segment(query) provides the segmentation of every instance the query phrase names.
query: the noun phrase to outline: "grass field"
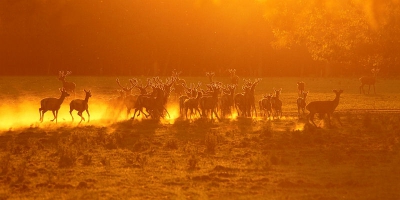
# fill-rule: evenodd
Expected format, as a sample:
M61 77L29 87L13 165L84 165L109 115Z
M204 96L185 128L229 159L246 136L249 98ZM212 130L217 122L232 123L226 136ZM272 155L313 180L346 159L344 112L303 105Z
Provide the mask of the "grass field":
M70 77L77 85L76 98L84 98L83 89L90 89L93 95L89 102L91 122L78 125L78 117L75 110L75 123L71 122L68 105L73 97L67 98L60 109L59 124L51 122L52 114L47 112L43 123L39 123L40 100L46 97L59 97L61 83L54 77L0 77L0 199L32 199L36 198L53 199L322 199L400 199L400 123L400 87L400 80L380 79L376 86L377 94L360 95L358 78L264 78L256 88L256 100L264 93L271 93L273 88L282 88L283 119L269 120L261 118L224 120L220 122L201 119L188 121L178 118L178 109L172 94L168 110L173 117L160 123L144 119L135 121L127 120L122 116L116 121L110 122L105 113L107 100L118 95L115 77ZM333 89L344 89L337 111L344 126L334 121L331 128L324 127L324 120L317 120L321 128L315 128L296 116L297 81L306 81L306 89L309 93L308 102L316 100L334 100ZM185 78L188 83L207 82L207 77ZM122 84L126 84L129 77L119 77ZM215 77L216 81L228 82L227 78Z

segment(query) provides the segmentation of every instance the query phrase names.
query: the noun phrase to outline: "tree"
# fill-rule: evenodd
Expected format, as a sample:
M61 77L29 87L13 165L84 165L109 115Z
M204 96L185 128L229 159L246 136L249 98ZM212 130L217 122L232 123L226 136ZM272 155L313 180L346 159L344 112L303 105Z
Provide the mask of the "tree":
M399 12L399 4L394 1L380 1L376 0L362 1L352 0L354 1L340 0L336 1L330 0L310 0L306 1L298 0L275 0L262 2L266 6L270 8L266 10L265 16L271 27L275 36L275 40L271 45L276 48L292 48L296 46L305 46L308 51L314 60L324 61L328 63L334 62L347 63L360 67L385 66L394 66L398 65L400 37ZM355 72L360 69L354 68Z

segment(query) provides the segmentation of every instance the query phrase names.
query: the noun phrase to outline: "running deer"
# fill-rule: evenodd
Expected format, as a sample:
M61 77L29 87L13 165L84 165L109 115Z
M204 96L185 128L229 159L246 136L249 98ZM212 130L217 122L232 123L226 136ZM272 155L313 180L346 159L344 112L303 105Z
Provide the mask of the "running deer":
M231 84L235 84L238 85L239 81L239 76L236 75L235 72L236 74L236 69L230 69L228 70L230 74L230 76Z
M202 92L200 91L198 91L196 97L190 98L185 100L184 103L184 110L186 118L187 120L188 118L188 112L190 109L190 113L189 117L191 118L192 115L197 112L198 113L200 114L201 113L199 109L199 104L200 100L202 97Z
M360 88L359 86L360 92L361 95L361 90L365 95L364 86L364 85L368 85L369 86L368 93L369 95L371 85L373 85L374 90L374 94L376 94L375 89L376 78L378 73L380 70L379 68L373 69L371 69L372 75L373 76L364 76L360 78L359 79L361 83Z
M83 121L85 121L85 119L82 115L83 112L86 111L88 116L88 123L90 120L90 115L88 109L88 101L91 96L91 90L87 91L84 89L85 94L85 98L84 100L80 99L75 99L70 102L70 111L69 111L72 118L72 121L74 121L74 116L73 118L72 111L74 110L78 111L78 114L81 118L81 122L80 120L79 124Z
M297 98L297 103L298 111L299 119L301 116L301 111L303 112L303 116L305 112L306 102L306 98L308 94L308 92L302 92L301 95L303 95Z
M60 98L46 98L41 100L41 106L39 109L40 118L40 122L43 122L44 115L48 110L52 111L54 117L55 118L50 121L52 121L56 120L56 124L57 123L58 113L59 109L65 98L65 97L70 96L64 88L60 89L61 94Z
M73 82L69 82L65 80L66 76L70 75L73 72L69 71L65 71L67 72L61 71L59 71L59 75L58 79L63 83L63 88L68 92L71 94L72 94L73 92L75 97L75 92L76 84Z
M135 96L131 94L132 92L133 87L135 87L135 82L134 82L130 80L130 88L128 85L125 87L123 87L120 83L119 78L117 78L116 81L117 83L125 93L124 103L127 109L127 115L129 118L130 112L133 108L134 108L137 97L133 97Z
M328 116L328 122L329 126L331 125L330 122L330 115L332 115L339 103L339 99L341 94L343 91L344 90L333 90L333 91L336 95L335 99L332 101L314 101L307 104L306 109L310 112L309 116L309 120L317 127L318 126L313 122L314 116L317 112L320 116L323 116L325 114L329 115ZM340 119L339 117L338 120L341 125Z
M185 93L186 80L180 78L179 76L182 72L183 71L177 72L175 68L172 72L172 76L175 80L173 87L174 87L175 95L176 95L175 98L178 98Z

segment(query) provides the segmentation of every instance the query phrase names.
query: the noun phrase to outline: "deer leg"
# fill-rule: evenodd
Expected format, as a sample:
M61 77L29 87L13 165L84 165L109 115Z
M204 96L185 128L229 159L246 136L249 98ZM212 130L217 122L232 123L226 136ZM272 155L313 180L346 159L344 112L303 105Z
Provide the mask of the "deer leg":
M316 114L311 112L309 115L309 120L311 120L311 121L314 125L316 128L317 126L314 122L314 114Z
M72 123L74 120L74 118L72 114L73 109L72 111L71 108L69 112L72 118Z
M218 120L219 122L220 120L220 118L219 118L217 113L215 109L212 109L211 112L211 119L213 116L213 112Z
M169 118L171 118L170 114L169 113L165 107L162 108L167 112L165 113L167 113Z
M57 120L56 119L56 115L54 110L52 110L53 116L54 117L51 121Z
M39 108L40 120L40 122L43 122L42 117L42 110L43 109Z
M327 113L327 118L329 127L331 127L330 117L330 113Z
M370 92L370 86L372 85L367 85L369 86L368 95Z
M81 118L81 122L82 120L85 121L85 119L82 114L84 112L81 111L79 112L78 113L78 114Z
M90 120L90 114L88 110L89 109L86 110L88 117L88 123Z

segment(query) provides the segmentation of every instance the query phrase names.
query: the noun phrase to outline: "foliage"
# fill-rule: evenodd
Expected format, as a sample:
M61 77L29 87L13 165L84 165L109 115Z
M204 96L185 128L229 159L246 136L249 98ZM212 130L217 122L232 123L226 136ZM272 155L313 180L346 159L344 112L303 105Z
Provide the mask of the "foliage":
M296 48L296 46L304 46L308 51L314 60L321 60L331 62L351 63L362 67L366 66L369 68L373 66L392 66L398 64L400 37L399 33L400 27L398 22L400 15L400 4L395 1L386 1L370 0L366 2L357 0L349 1L342 0L338 1L325 0L321 1L317 0L304 1L298 0L286 0L284 1L274 0L265 2L265 7L271 7L271 9L267 9L265 16L271 27L276 40L271 44L276 48Z

